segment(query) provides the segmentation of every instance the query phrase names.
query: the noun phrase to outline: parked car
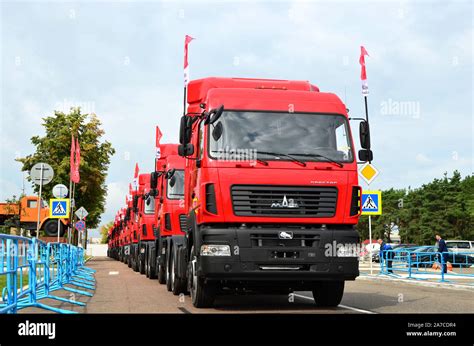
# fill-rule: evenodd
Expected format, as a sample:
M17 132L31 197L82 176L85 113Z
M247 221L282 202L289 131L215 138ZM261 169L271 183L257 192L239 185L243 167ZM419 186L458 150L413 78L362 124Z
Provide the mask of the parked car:
M397 252L394 254L395 258L403 258L408 253L405 251L401 251L402 249L407 248L415 247L418 245L414 244L389 244L391 245L393 250ZM377 253L373 253L372 257L372 261L377 263L380 262L379 253L379 251L375 252Z
M434 262L440 262L438 250L436 246L422 246L412 252L411 256L412 258L412 262L417 262L412 264L412 266L431 267ZM474 257L466 255L450 252L448 255L447 261L451 263L453 267L471 267L474 263Z
M446 244L448 248L448 250L453 252L456 253L470 253L472 257L473 255L474 257L474 241L460 240L446 240Z

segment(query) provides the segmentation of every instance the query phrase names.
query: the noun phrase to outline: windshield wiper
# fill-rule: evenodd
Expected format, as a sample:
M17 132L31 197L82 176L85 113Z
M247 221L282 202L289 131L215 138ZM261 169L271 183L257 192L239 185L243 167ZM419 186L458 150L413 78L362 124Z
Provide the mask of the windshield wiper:
M343 164L332 159L326 156L319 154L311 154L293 153L289 154L291 155L295 155L307 157L316 157L326 159L327 161L337 165L337 166L341 168L345 166Z
M272 155L280 158L283 157L289 158L292 161L304 167L306 167L306 163L294 157L289 154L279 153L272 152L258 151L257 149L257 154Z

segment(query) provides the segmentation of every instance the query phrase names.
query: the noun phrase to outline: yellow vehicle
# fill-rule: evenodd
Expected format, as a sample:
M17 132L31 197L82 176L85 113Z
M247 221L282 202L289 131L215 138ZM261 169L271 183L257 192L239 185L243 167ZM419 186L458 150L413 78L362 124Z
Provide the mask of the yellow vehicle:
M19 223L18 227L31 231L34 236L37 228L38 212L38 196L25 196L20 199L19 203L0 203L0 225L4 225L5 221L16 215L19 215ZM44 231L45 236L57 236L58 228L58 224L57 219L53 219L49 217L49 208L47 203L42 200L41 202L40 215L40 230ZM68 224L68 219L60 219L60 236L63 236Z

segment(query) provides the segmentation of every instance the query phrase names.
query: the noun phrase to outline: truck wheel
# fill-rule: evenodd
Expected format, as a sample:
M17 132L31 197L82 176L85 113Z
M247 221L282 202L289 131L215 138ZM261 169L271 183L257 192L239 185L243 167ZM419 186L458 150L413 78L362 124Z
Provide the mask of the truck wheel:
M149 249L148 266L149 264L149 278L152 279L157 279L156 270L155 250L155 249L150 246Z
M45 225L44 223L42 230L43 229L46 236L56 236L57 238L58 230L58 222L55 220L50 220L46 221ZM59 222L59 226L60 236L61 238L64 234L64 226L62 222Z
M177 248L174 248L172 252L171 272L172 280L172 292L174 295L178 295L181 293L185 293L186 289L186 284L185 280L184 280L178 276L177 253Z
M342 299L344 291L344 281L334 281L332 282L321 282L317 284L312 291L315 302L318 307L335 307L339 305Z
M138 257L139 269L140 274L145 274L145 269L144 256L142 256L141 249L140 245L137 249L138 253Z
M127 264L130 269L132 266L133 255L132 250L132 245L130 245L130 251L128 256L127 257Z
M212 307L215 298L216 290L216 286L213 284L207 283L203 280L197 276L196 270L197 262L197 258L194 252L194 246L191 250L191 259L188 263L188 289L190 293L192 301L194 307L199 308L205 308Z
M138 251L135 251L134 255L133 253L132 262L132 269L134 272L138 272L139 268L138 263Z
M165 255L164 265L162 265L159 263L159 259L157 255L156 260L156 266L158 273L158 282L161 284L165 284L166 282L166 257ZM160 255L163 256L163 254Z
M145 253L144 257L145 261L145 275L148 279L150 275L149 268L150 270L149 261L149 248L147 244L145 247Z
M168 260L166 264L166 282L167 290L171 292L172 291L173 283L173 279L174 275L171 274L171 266L175 264L173 263L174 259L173 256L172 245L170 248L170 252L168 256Z

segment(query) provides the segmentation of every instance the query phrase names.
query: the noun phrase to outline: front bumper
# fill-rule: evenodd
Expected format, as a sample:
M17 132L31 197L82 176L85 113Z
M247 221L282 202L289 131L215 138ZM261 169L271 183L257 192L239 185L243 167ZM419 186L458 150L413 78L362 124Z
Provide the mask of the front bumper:
M328 229L303 227L299 228L276 227L272 228L218 228L204 227L199 230L201 235L200 244L226 244L230 245L232 255L219 257L209 256L200 256L197 274L207 280L241 281L276 284L281 283L287 284L291 282L297 286L304 286L308 283L327 280L354 280L359 274L358 263L358 257L338 257L336 248L339 243L356 247L359 241L358 232L353 228L342 227ZM283 231L292 234L293 239L279 239L278 234Z

